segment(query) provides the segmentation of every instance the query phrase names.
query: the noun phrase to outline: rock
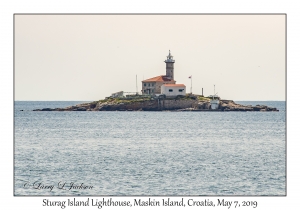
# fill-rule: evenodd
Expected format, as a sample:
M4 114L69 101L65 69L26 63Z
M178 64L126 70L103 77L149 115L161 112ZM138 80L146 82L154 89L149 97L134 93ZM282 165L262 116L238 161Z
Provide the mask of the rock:
M207 99L197 99L197 97L190 96L186 97L162 98L134 99L130 99L106 100L96 101L89 103L79 104L75 106L71 106L63 108L58 108L52 109L50 108L36 109L32 111L156 111L179 110L189 110L193 111L202 110L207 111L211 109L210 101ZM219 99L219 107L215 111L278 111L276 108L260 105L253 106L249 105L243 105L237 104L231 100L227 100Z
M199 101L197 107L195 108L200 109L209 109L210 103L209 101Z
M40 111L53 111L53 109L49 108L44 108Z
M257 106L256 106L252 108L254 109L252 110L256 111L260 111L261 108Z

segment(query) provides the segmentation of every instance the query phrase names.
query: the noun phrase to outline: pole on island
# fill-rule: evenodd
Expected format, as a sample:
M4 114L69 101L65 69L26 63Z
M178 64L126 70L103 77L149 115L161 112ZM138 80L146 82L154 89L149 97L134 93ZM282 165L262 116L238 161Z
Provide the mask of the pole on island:
M215 84L214 86L214 92L213 99L214 101L215 91Z
M191 79L191 85L190 90L190 94L192 94L192 75L187 78Z
M138 91L137 80L137 74L136 76L136 95L138 95Z
M191 78L191 95L192 93L192 76Z

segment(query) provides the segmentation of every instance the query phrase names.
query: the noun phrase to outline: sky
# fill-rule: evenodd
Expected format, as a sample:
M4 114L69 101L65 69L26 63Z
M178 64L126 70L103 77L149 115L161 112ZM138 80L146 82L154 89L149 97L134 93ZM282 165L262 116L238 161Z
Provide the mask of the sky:
M286 36L285 14L269 15L133 15L27 15L15 14L14 18L15 52L15 85L15 100L56 101L66 101L73 100L90 101L99 100L119 91L136 92L136 77L139 92L142 88L141 80L165 74L165 65L164 61L170 49L175 60L174 73L177 84L185 84L189 93L191 81L188 77L192 75L192 91L196 94L201 94L203 88L205 96L214 94L214 84L217 93L222 99L243 100L247 101L285 100L286 82Z

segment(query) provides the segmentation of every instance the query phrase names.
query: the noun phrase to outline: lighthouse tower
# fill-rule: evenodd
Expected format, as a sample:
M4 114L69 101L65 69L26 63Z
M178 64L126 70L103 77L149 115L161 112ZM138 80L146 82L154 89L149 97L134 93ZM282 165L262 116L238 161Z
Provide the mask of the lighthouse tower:
M172 57L171 53L169 49L169 55L168 55L166 60L164 61L166 64L166 76L171 79L174 80L174 66L175 60L173 60L173 55Z

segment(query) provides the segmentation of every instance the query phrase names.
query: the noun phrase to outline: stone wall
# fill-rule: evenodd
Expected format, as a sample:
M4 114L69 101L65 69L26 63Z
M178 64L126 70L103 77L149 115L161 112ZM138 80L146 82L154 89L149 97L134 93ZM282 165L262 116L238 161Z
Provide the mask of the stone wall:
M186 100L166 99L161 101L160 102L161 106L163 110L166 109L166 110L183 109L188 108L192 108L196 106L198 102L197 100L188 99Z
M117 111L115 110L122 111L128 110L131 111L135 111L139 110L148 111L172 110L179 109L192 108L197 106L197 100L187 99L188 100L168 99L157 99L153 100L150 100L138 102L125 103L115 104L101 104L101 103L97 105L96 109L100 111Z

